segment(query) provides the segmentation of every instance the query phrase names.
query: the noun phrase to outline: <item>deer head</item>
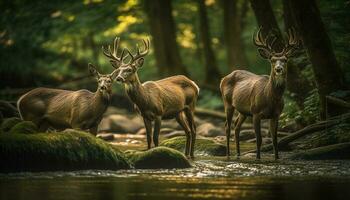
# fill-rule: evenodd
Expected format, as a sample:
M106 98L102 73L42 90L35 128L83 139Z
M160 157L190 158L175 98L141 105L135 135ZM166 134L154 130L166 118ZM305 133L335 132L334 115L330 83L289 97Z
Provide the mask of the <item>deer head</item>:
M112 54L109 46L108 50L109 49L107 52L103 47L104 52L104 56L105 55L109 58L112 65L115 69L116 74L117 72L116 80L119 82L129 82L131 77L136 73L139 68L141 68L144 62L144 58L149 52L150 43L149 39L143 40L144 48L143 50L140 49L138 45L136 45L137 51L135 55L134 55L126 48L124 48L119 58L117 55L116 49L118 49L119 38L116 38L114 44L114 51ZM127 51L127 55L125 57L124 54L125 50ZM124 62L128 56L129 57L128 61Z
M100 74L97 70L95 66L93 64L89 63L88 66L90 73L97 79L98 85L98 91L103 93L104 94L111 93L112 87L112 85L115 79L116 79L117 73L115 70L112 73L108 74Z
M270 61L272 69L272 75L273 75L280 78L285 78L287 69L286 68L286 64L289 58L293 57L296 53L296 51L299 47L300 43L300 41L298 38L294 29L289 29L287 35L287 42L281 52L276 52L273 48L274 43L277 39L274 35L272 38L270 34L268 34L264 39L261 32L262 28L260 28L253 38L253 42L258 48L259 53L262 58L267 59Z

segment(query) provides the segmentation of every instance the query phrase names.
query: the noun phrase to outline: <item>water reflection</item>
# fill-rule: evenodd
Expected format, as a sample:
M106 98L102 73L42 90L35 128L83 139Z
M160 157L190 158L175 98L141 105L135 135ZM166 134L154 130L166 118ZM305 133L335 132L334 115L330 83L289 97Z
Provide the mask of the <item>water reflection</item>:
M263 161L259 162L251 161L227 161L220 159L209 160L201 159L193 163L194 167L190 169L176 170L139 170L117 171L88 171L66 172L22 173L0 175L0 200L11 199L47 199L51 200L62 199L119 199L123 200L144 199L239 199L336 199L350 199L350 161L307 162L303 161Z

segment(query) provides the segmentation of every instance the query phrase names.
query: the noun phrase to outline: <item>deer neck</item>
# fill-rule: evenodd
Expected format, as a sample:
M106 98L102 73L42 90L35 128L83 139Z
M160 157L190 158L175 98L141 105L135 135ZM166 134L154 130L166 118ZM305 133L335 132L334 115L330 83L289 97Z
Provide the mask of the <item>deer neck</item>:
M108 105L109 105L111 97L111 91L105 92L103 92L99 90L97 90L94 95L92 103L92 107L93 105L96 112L100 110L104 112Z
M267 86L267 91L273 99L274 99L278 100L282 98L285 89L286 81L286 77L284 76L279 76L279 77L274 74L272 70L271 72Z
M148 96L145 90L143 85L141 83L137 74L136 72L135 74L130 77L128 82L125 83L125 86L126 92L133 103L134 103L139 107L144 107L141 105L143 105L146 99L148 99Z

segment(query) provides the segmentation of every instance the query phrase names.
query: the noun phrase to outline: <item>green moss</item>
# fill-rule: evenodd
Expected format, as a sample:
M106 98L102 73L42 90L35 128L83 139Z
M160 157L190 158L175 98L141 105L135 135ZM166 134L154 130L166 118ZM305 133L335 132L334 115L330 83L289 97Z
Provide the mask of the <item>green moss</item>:
M14 134L30 134L38 132L38 128L37 127L33 122L29 121L24 121L20 122L15 125L10 129L9 133Z
M129 160L136 169L163 169L182 168L186 168L191 167L190 163L182 153L173 149L172 149L165 147L157 147L151 149L147 151L143 151L129 150L125 152Z
M207 139L196 139L195 146L195 154L201 154L215 156L225 156L226 154L226 146L215 142L213 140ZM165 140L161 142L160 146L163 146L175 149L179 151L184 152L185 148L186 138L183 136L178 136L180 137L176 137L169 139Z
M1 128L2 132L7 133L5 132L9 132L11 128L17 124L22 121L21 119L16 117L11 117L13 118L8 118L4 119L4 120L1 125Z
M350 143L340 143L342 144L337 144L320 147L312 149L292 155L290 158L293 159L303 159L310 160L339 159L350 159Z
M98 169L108 169L112 170L129 168L129 164L123 154L119 151L114 150L109 144L99 139L94 137L89 133L77 131L73 131L69 132L46 133L28 134L4 134L0 135L0 151L1 159L0 172L33 171L44 171L67 170Z

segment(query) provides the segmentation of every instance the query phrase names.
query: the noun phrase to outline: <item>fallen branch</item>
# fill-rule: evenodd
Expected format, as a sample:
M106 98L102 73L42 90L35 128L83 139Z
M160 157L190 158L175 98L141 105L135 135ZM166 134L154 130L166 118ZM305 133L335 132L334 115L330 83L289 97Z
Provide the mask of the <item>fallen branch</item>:
M350 118L350 112L346 114L342 115L331 118L329 120L317 122L317 123L310 125L287 136L282 138L278 143L278 148L281 149L285 149L288 145L288 144L297 139L304 136L315 132L324 130L340 123L345 120ZM268 144L261 147L261 151L269 151L273 149L273 145L272 144ZM257 152L255 151L257 150L253 150L249 151L244 153L244 154Z
M342 107L349 108L350 108L350 103L347 102L341 99L331 96L326 96L326 98L328 102Z
M207 109L203 108L196 108L195 113L195 115L205 117L210 117L224 119L225 121L226 117L225 113L217 111Z

